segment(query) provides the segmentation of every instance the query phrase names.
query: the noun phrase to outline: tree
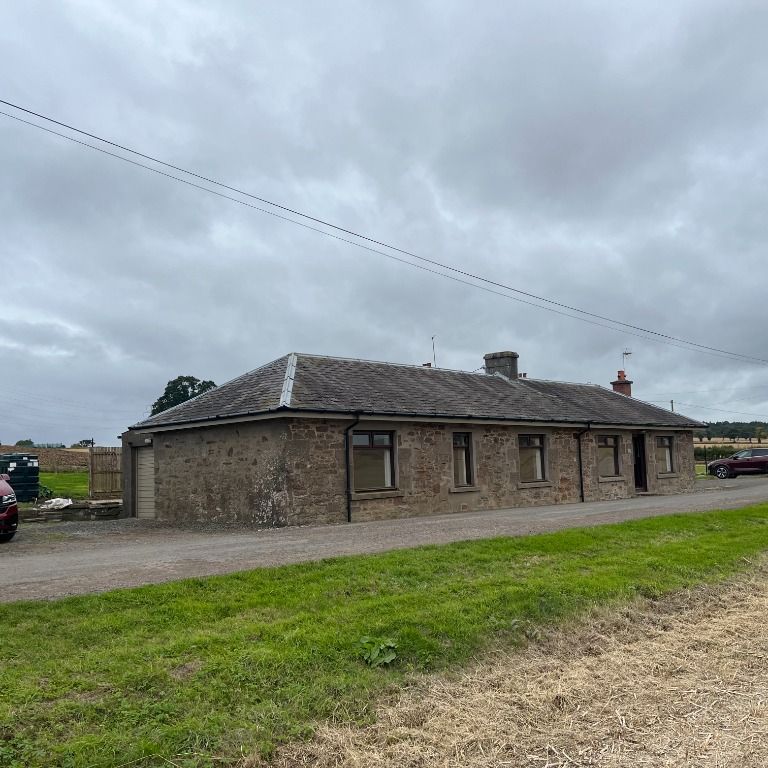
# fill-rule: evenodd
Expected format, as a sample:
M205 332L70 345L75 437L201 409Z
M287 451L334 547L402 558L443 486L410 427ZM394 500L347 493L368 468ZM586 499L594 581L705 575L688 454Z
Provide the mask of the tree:
M15 444L16 447L27 447L31 448L34 447L34 441L31 439L21 439L23 440L18 440Z
M93 439L84 439L75 443L70 446L72 448L84 448L93 447L94 443Z
M168 382L164 392L153 404L151 414L155 415L184 402L216 387L215 382L208 380L200 380L192 376L180 376Z
M763 439L765 439L768 435L764 427L759 424L755 429L755 437L757 440L758 444L761 444Z

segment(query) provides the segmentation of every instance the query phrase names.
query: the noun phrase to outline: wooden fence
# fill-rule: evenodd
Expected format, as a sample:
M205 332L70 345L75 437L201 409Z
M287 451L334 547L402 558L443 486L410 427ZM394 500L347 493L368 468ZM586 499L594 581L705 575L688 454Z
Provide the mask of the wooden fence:
M95 499L118 498L122 496L123 487L122 464L122 447L91 447L89 451L89 497Z

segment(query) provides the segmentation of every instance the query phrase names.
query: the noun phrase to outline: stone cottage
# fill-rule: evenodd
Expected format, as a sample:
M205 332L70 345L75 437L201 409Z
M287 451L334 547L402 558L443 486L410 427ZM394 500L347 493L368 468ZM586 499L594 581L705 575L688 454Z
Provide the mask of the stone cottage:
M518 374L516 352L486 354L483 373L291 353L189 401L136 424L124 433L125 507L129 514L174 521L203 520L269 525L335 523L522 506L624 498L643 493L663 494L690 491L694 484L693 432L704 424L631 398L631 384L621 371L612 391L597 385L536 380Z

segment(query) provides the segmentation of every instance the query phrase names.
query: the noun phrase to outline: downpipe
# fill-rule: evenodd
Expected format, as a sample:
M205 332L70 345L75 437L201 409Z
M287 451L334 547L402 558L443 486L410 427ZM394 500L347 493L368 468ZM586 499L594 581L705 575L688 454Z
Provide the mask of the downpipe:
M577 441L578 469L579 469L580 499L581 503L585 503L584 473L581 436L591 431L591 423L587 422L587 427L574 435Z
M352 523L352 487L351 464L350 457L351 453L350 436L351 432L360 422L360 414L357 413L353 422L345 429L344 434L345 467L346 485L346 500L347 522Z

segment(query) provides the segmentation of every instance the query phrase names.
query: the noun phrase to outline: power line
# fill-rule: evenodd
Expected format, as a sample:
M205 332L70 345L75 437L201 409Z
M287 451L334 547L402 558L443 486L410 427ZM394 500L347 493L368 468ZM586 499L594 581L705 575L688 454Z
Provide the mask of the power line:
M603 325L585 318L593 318L614 324L611 326L602 326L613 330L630 329L647 335L639 337L650 341L649 335L659 341L684 349L690 348L734 360L741 360L768 365L768 360L706 345L631 324L537 295L414 253L253 194L199 173L194 172L97 135L8 101L0 99L0 103L53 124L171 169L310 221L443 269L492 286L551 305L547 307L527 302L507 294L498 294L514 300L596 325ZM73 142L218 196L320 233L438 275L479 288L483 287L424 267L316 228L266 209L259 207L130 159L104 149L5 112L0 111L1 115L61 137ZM579 317L552 309L557 307L586 317Z
M59 415L76 418L82 415L89 415L100 414L119 417L130 418L131 414L135 415L136 411L112 409L108 407L101 407L75 406L64 404L57 404L53 402L32 401L2 394L2 402L8 406L23 412L39 413L46 414L55 412Z
M22 418L29 418L41 420L62 420L79 421L96 418L107 420L113 419L120 422L129 422L140 413L139 409L130 413L114 412L99 409L89 410L66 410L52 405L47 407L36 406L32 407L15 401L7 401L3 403L15 419Z
M101 407L90 406L81 401L77 401L56 397L43 396L38 394L3 388L0 391L0 402L17 404L25 408L38 409L50 409L55 408L59 410L83 411L89 413L100 412L112 414L125 415L136 411L125 407L121 408L112 407L107 404Z
M725 413L749 416L753 416L761 420L766 420L768 417L766 414L758 414L727 409L724 409L713 407L681 402L676 401L676 404L691 408L698 408L704 410L716 411Z
M18 425L24 428L42 428L47 427L64 429L72 427L83 428L77 425L88 425L88 428L97 428L93 423L97 421L101 424L100 429L107 429L103 425L108 420L103 416L97 416L92 419L76 417L69 418L65 417L59 418L58 417L50 418L42 416L37 417L31 414L27 416L16 414L4 414L0 413L0 418L3 422L3 432L7 429L9 424L14 425ZM121 425L125 425L128 420L114 419L113 425L110 429L118 428Z
M768 419L768 417L764 414L757 414L749 412L743 412L730 409L719 408L715 407L689 403L675 400L675 405L680 405L689 408L695 408L699 409L739 415L752 416L762 420ZM669 404L669 400L656 401L650 400L642 400L645 402L656 405L665 405Z
M540 305L530 301L495 290L484 285L479 285L450 274L446 274L423 265L414 263L389 253L334 234L236 198L138 162L101 148L1 111L0 114L28 125L144 169L249 208L367 251L381 255L389 259L456 282L539 309L610 330L630 335L649 341L664 344L688 351L697 351L701 353L733 360L738 358L737 353L728 353L708 352L704 350L693 350L681 344L619 328L584 317L576 316L554 308Z
M711 393L713 392L721 394L731 392L741 392L759 390L768 390L768 386L741 387L726 387L706 389L690 390L671 392L656 392L648 393L652 396L667 396L682 395L702 393ZM737 400L743 400L749 398L738 398Z

